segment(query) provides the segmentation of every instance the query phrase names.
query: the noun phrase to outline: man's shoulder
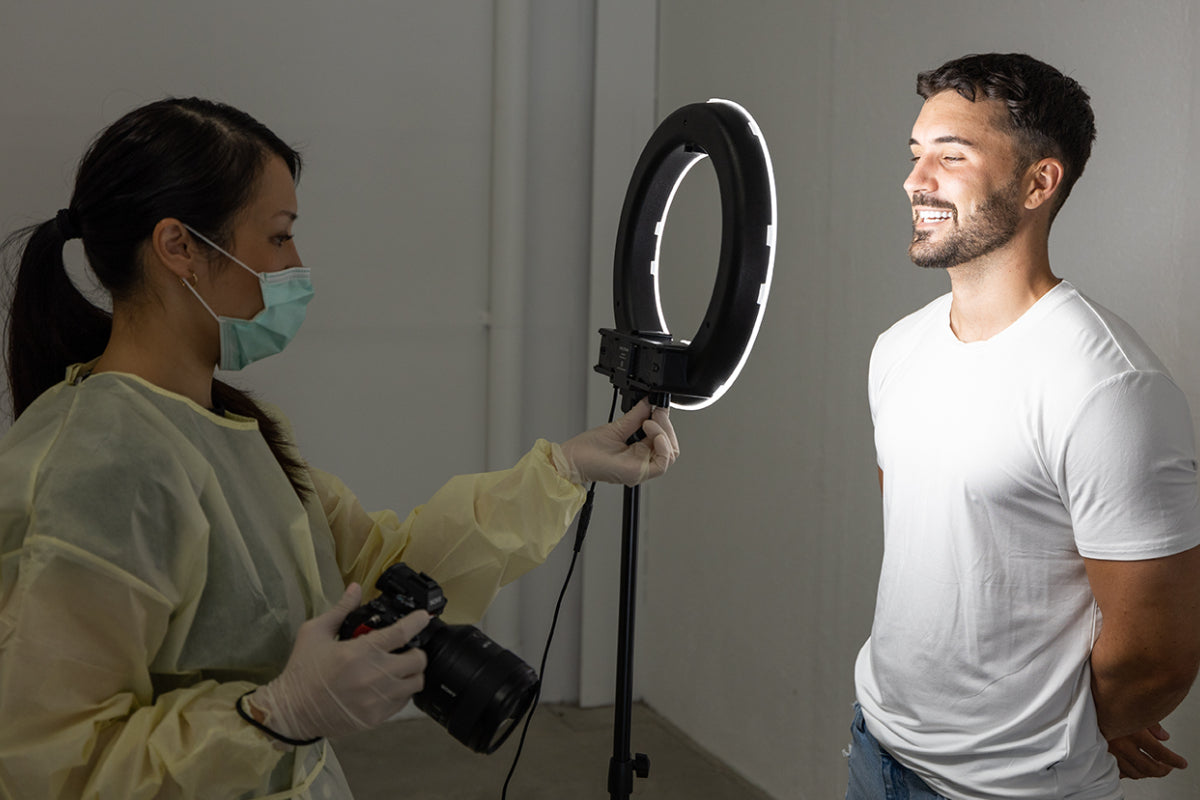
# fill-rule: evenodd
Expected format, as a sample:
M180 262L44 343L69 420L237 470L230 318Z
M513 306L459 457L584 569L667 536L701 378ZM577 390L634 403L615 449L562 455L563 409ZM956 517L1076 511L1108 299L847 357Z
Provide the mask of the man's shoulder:
M882 333L879 338L898 339L934 324L944 321L948 326L949 322L949 310L953 294L947 292L936 297L918 309L911 312L898 320Z
M948 292L938 295L921 307L912 312L906 314L881 333L880 337L887 336L891 337L900 336L909 331L932 324L939 320L944 320L949 325L950 301L954 297Z
M921 339L939 325L949 326L949 311L952 294L946 293L935 298L922 307L899 319L877 337L872 351L871 360L874 366L899 359L919 343Z
M1047 323L1056 329L1048 341L1060 343L1078 353L1085 353L1095 360L1109 361L1114 370L1157 372L1169 374L1164 364L1140 335L1124 318L1068 284L1063 300L1056 312L1047 319Z

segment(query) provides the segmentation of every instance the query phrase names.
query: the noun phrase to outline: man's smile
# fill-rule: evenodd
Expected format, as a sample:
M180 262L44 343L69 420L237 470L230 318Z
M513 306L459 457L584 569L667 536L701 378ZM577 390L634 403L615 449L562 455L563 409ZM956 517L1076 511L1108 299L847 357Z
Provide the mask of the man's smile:
M950 210L939 208L914 208L914 226L934 226L954 219L954 212Z

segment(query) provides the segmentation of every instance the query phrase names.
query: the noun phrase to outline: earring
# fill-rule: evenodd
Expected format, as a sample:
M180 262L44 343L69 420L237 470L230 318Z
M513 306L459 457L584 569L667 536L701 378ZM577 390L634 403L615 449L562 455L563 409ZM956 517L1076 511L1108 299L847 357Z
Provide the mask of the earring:
M193 287L198 287L198 277L194 271L191 271L190 275L191 281Z

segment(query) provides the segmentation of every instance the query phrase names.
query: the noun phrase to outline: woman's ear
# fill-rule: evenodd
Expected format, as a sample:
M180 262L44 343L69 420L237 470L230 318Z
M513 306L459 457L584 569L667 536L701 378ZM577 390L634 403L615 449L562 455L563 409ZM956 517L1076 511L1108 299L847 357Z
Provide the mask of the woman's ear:
M176 218L164 218L157 223L151 236L150 249L156 261L160 263L176 277L182 280L192 282L196 281L197 267L203 267L204 261L200 259L195 241L183 223Z

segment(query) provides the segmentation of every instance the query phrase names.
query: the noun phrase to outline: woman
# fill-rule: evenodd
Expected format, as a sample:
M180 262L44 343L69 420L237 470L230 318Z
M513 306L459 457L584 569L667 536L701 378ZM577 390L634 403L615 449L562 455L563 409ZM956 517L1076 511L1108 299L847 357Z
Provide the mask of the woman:
M27 232L10 311L8 365L15 421L0 447L0 794L22 797L349 797L348 787L324 738L374 726L400 710L421 687L425 658L419 650L391 653L429 621L424 611L347 642L333 634L385 567L401 559L438 580L447 595L449 621L478 619L499 587L545 559L583 503L583 484L595 479L632 484L663 473L679 452L666 412L640 405L623 418L557 445L542 440L511 470L455 478L404 522L390 512L368 514L339 480L304 463L281 413L214 379L213 368L234 369L283 349L299 325L313 290L292 239L300 156L253 118L226 105L195 99L168 99L134 110L103 131L81 162L71 203L57 217ZM63 265L62 247L81 237L89 265L112 297L112 316L94 306L74 288ZM624 442L640 427L648 437L631 447Z

